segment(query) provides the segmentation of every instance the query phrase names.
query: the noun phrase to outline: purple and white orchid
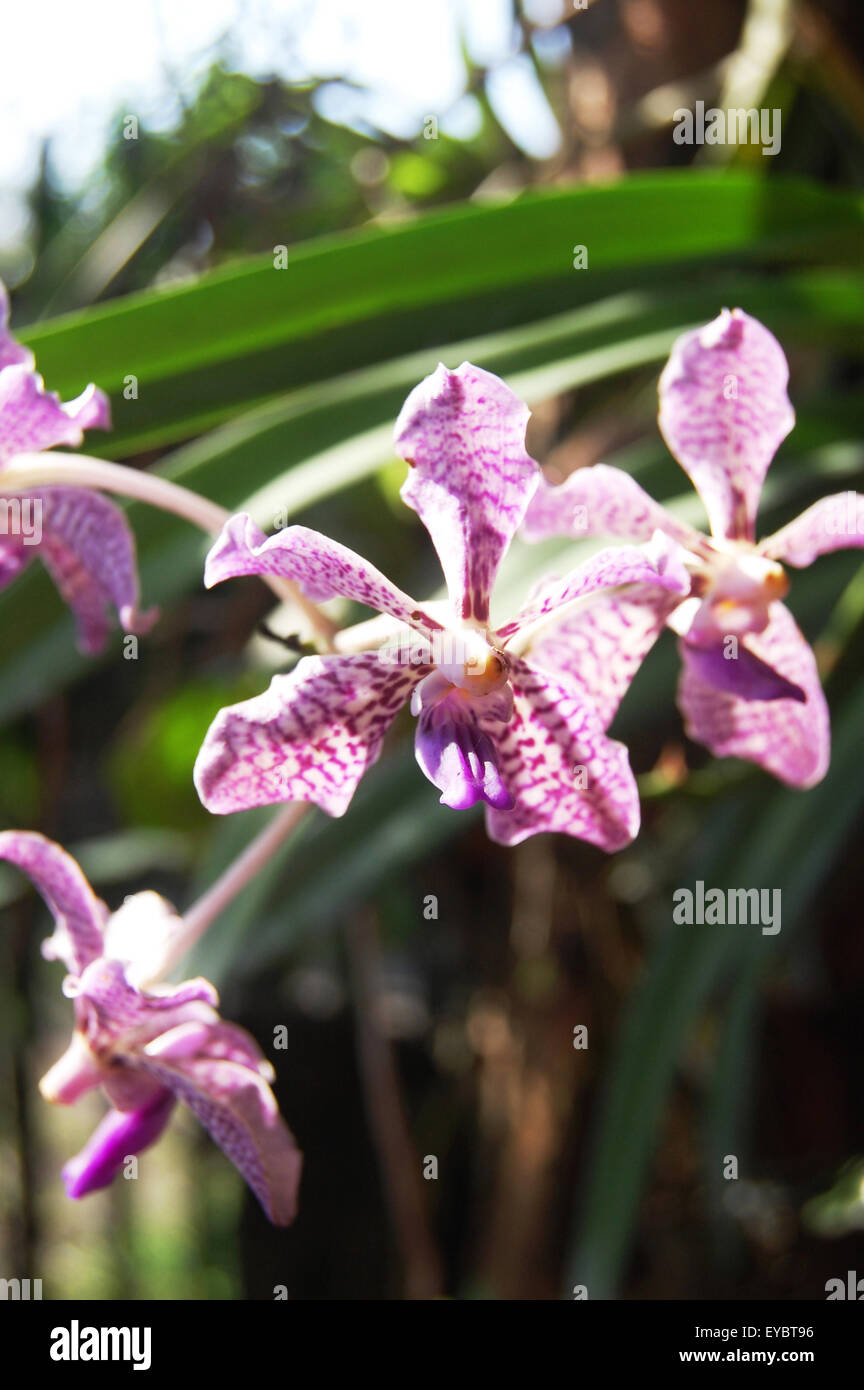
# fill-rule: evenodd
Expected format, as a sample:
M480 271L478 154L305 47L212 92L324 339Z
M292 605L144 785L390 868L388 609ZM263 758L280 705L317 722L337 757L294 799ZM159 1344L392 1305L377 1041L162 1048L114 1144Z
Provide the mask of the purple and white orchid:
M138 612L139 593L134 539L123 513L110 501L90 489L66 486L27 486L25 495L15 490L10 473L8 490L3 490L3 471L17 455L32 455L59 446L80 446L86 429L110 429L110 407L106 396L91 383L77 400L63 404L55 394L45 391L31 352L15 341L8 330L9 302L4 286L0 282L0 589L7 587L38 554L76 619L79 649L89 654L101 649L107 636L106 607L114 605L125 632L144 631L152 619Z
M556 534L612 534L640 541L659 528L686 549L692 578L691 595L671 612L648 595L635 630L623 609L608 614L604 634L610 649L626 652L637 638L640 660L666 622L679 635L683 669L678 695L688 735L719 755L749 759L790 785L806 789L824 778L830 758L830 724L814 655L782 600L789 588L782 562L800 569L831 550L864 545L864 496L849 493L825 497L771 537L755 541L755 520L764 477L778 447L794 425L794 413L787 394L788 365L780 344L760 322L736 309L677 339L659 382L659 425L672 453L691 478L706 507L712 534L706 536L665 511L626 473L602 464L578 470L559 486L541 483L526 514L525 538L537 540ZM558 654L569 649L570 660L591 641L590 629L576 623L559 635Z
M100 1085L112 1107L83 1150L65 1165L62 1175L69 1197L78 1198L110 1184L126 1162L160 1138L177 1099L186 1103L239 1170L275 1225L288 1225L295 1215L302 1157L281 1116L268 1082L274 1073L252 1038L243 1030L219 1018L215 988L201 978L174 985L158 983L174 956L184 923L165 900L153 892L136 893L113 915L94 893L77 863L60 847L35 832L0 832L0 858L18 866L31 880L55 917L55 934L42 945L45 958L62 960L69 972L62 990L74 1000L75 1028L69 1048L39 1083L47 1100L68 1105Z
M598 666L550 672L541 659L544 636L554 623L602 592L611 603L624 585L635 599L649 591L674 607L688 590L689 579L672 546L661 536L654 551L625 547L604 551L569 574L544 586L509 623L492 626L489 607L495 575L540 480L540 469L524 450L528 409L497 377L468 363L451 372L441 366L407 398L396 427L396 449L411 467L401 494L429 531L447 579L449 604L418 604L357 553L303 526L293 526L267 538L246 514L232 518L208 556L204 578L208 587L239 575L264 574L289 578L316 602L339 594L390 616L390 637L378 651L305 657L289 675L276 675L266 693L220 712L207 734L194 771L204 806L220 814L280 801L312 801L335 817L344 813L365 770L378 758L385 732L407 701L418 719L415 742L418 763L447 806L459 809L485 802L488 832L495 841L512 845L539 831L561 831L614 851L630 841L639 828L638 793L623 745L608 738L594 706L594 678L608 679ZM613 678L626 684L622 668Z

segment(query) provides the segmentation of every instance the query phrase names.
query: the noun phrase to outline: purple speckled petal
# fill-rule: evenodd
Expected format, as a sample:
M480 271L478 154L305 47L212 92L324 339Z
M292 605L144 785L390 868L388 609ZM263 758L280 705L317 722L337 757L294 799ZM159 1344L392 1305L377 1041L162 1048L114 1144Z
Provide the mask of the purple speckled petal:
M551 674L565 685L581 689L596 713L604 729L608 727L640 666L662 631L670 614L680 602L679 596L652 585L635 585L623 591L596 593L561 619L541 628L525 655L532 665Z
M760 543L759 549L762 554L797 568L807 567L819 556L839 549L864 547L864 495L850 491L825 497L814 504L776 533Z
M179 1024L160 1034L143 1047L144 1055L151 1060L174 1062L187 1058L205 1055L210 1058L231 1061L251 1069L268 1080L272 1077L272 1068L251 1035L242 1028L219 1018L209 1022L191 1021Z
M600 590L625 585L649 585L681 598L689 593L690 579L682 561L682 553L676 544L656 532L657 540L644 550L633 547L616 547L599 552L560 580L548 583L531 599L514 620L497 630L496 641L506 642L515 634L563 608Z
M215 1022L218 1016L215 1012L218 996L213 986L201 977L173 986L162 987L159 993L141 990L130 983L123 962L102 956L86 967L74 989L78 1027L95 1056L109 1056L122 1043L123 1050L133 1044L140 1045L179 1023L190 1021Z
M539 541L551 536L566 535L574 537L607 534L625 537L634 541L649 541L656 530L660 530L697 554L705 552L705 538L693 528L680 521L658 503L625 471L602 464L577 469L561 484L555 487L543 479L529 505L520 535L529 541Z
M596 715L580 691L574 691L523 661L511 661L511 683L514 694L514 714L509 724L491 730L502 780L515 800L512 811L486 809L488 835L500 844L513 845L540 831L556 831L587 840L609 852L624 848L637 834L640 821L638 792L623 744L607 738Z
M77 623L79 648L87 654L101 650L108 632L107 607L113 605L126 632L145 632L156 618L155 612L141 614L138 608L139 592L134 537L123 514L115 504L92 490L51 486L20 494L0 494L4 528L7 503L28 506L28 532L32 540L17 536L0 536L0 583L24 568L30 556L40 556L64 600L72 609Z
M106 396L93 385L88 386L81 396L69 403L61 404L56 394L44 390L42 378L25 363L6 367L0 374L0 467L16 454L41 451L60 445L75 447L81 444L86 428L110 428L110 408Z
M209 729L195 765L194 780L203 804L212 812L224 814L254 806L289 801L313 801L330 815L343 815L365 770L377 759L386 730L416 684L428 673L429 667L400 667L387 664L376 652L353 656L306 657L289 675L275 677L266 693L220 711Z
M530 411L499 378L466 362L453 372L441 365L411 392L398 418L395 433L396 452L412 466L400 495L419 515L432 539L444 570L452 603L460 617L486 623L489 617L489 601L496 573L540 477L539 467L525 452L525 430Z
M10 311L8 295L4 285L0 280L0 370L8 366L24 363L32 366L33 356L31 352L16 341L8 330L9 313Z
M138 1064L185 1103L193 1112L243 1176L273 1223L282 1226L290 1224L296 1213L302 1156L293 1137L279 1113L277 1102L259 1069L209 1053L205 1051L176 1056L168 1048L164 1057L142 1059Z
M111 430L112 424L110 401L107 395L91 382L79 396L68 402L63 402L62 409L82 433L92 429Z
M299 584L307 598L320 602L339 595L369 606L425 633L440 630L441 625L418 607L414 600L393 585L384 575L357 553L317 532L301 526L288 527L268 539L247 513L240 513L229 520L208 555L205 568L205 586L210 587L232 577L265 573L285 578Z
M441 803L454 809L468 809L481 800L498 809L512 809L513 799L501 780L493 739L479 725L470 700L461 692L454 691L421 710L415 737L415 750L418 763L425 776L442 792Z
M89 1058L104 1068L103 1084L113 1104L123 1111L137 1106L139 1086L128 1086L124 1072L115 1065L123 1053L142 1048L155 1037L183 1023L218 1023L218 994L207 980L186 980L178 986L165 987L159 995L143 991L130 984L122 961L102 956L88 965L79 980L66 986L75 1001L75 1036L85 1042ZM110 1077L117 1079L116 1087Z
M94 893L78 865L64 850L38 833L23 831L0 832L0 858L13 864L28 876L45 901L55 920L54 935L43 944L43 954L49 959L61 959L72 974L78 975L101 954L104 929L109 917L108 908Z
M682 335L676 342L660 380L660 428L671 451L690 476L704 503L714 536L751 539L763 481L776 450L794 425L794 412L787 395L788 365L780 344L764 326L739 309L725 310L707 326Z
M155 1098L142 1108L124 1113L112 1109L98 1127L82 1151L64 1165L61 1174L68 1196L76 1200L108 1186L121 1171L128 1158L139 1154L161 1136L169 1120L175 1101L172 1091L160 1089Z
M104 1014L101 1021L102 1039L108 1040L111 1051L110 1063L106 1064L99 1081L111 1102L117 1110L136 1109L150 1097L158 1084L148 1069L141 1070L142 1060L172 1063L186 1058L203 1056L230 1061L251 1069L269 1080L271 1069L251 1036L242 1029L221 1019L211 1004L216 998L215 992L206 980L187 981L164 996L146 995L132 1005L136 1016L119 1029L115 1020ZM90 1037L90 1047L97 1046L99 1042Z
M802 788L811 787L823 779L830 760L830 722L813 654L785 605L774 602L768 627L762 634L750 634L746 640L753 653L806 693L806 704L793 699L765 701L740 699L705 682L693 667L689 645L682 640L680 646L684 665L679 690L679 702L688 736L706 745L717 757L732 756L751 760L789 785Z

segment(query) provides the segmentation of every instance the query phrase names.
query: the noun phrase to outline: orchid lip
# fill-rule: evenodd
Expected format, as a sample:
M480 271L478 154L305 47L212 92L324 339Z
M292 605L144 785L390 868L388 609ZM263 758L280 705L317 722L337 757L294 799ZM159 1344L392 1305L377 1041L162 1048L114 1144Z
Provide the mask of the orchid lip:
M700 644L685 639L688 659L703 681L717 689L734 695L743 700L758 701L792 700L806 704L806 693L796 684L741 644L734 660L729 659L721 643Z
M110 1111L80 1153L65 1164L61 1174L68 1197L76 1200L110 1185L129 1157L136 1156L160 1137L168 1122L175 1102L172 1091L164 1090L146 1106L131 1112Z
M511 810L514 805L514 799L502 780L493 738L482 729L476 715L475 704L462 688L451 686L443 672L436 671L417 688L411 708L419 717L415 741L416 758L424 774L441 792L441 803L455 809L468 809L481 801L498 810ZM507 701L498 701L502 708L493 710L492 717L509 714Z

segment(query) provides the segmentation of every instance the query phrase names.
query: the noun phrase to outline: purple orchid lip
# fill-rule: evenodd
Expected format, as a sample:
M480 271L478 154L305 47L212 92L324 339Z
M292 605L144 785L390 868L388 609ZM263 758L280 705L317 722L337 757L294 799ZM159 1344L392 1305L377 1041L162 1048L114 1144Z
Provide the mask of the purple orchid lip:
M68 1196L76 1200L110 1185L129 1157L136 1156L159 1138L168 1123L175 1101L173 1094L166 1088L148 1105L127 1113L111 1110L95 1131L81 1152L64 1165L61 1175Z
M515 801L502 781L493 742L480 728L468 701L454 691L421 710L415 740L415 750L418 763L424 774L442 792L441 803L457 810L468 809L481 800L496 810L511 810Z
M740 643L735 658L725 656L723 642L701 645L684 640L691 667L703 681L717 689L750 701L769 701L789 699L806 704L807 697L801 687L789 680Z

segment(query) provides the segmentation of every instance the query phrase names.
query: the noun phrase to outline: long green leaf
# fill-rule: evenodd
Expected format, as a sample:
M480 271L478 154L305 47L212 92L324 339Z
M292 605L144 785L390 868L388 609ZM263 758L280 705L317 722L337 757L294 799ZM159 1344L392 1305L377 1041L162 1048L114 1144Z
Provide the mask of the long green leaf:
M256 499L253 509L266 527L369 475L391 457L390 438L393 421L408 389L436 364L438 349L431 349L294 393L277 403L262 407L178 450L162 462L157 471L233 509ZM677 333L717 311L717 287L680 287L665 294L632 293L535 324L451 345L443 353L451 364L468 357L506 376L515 389L532 401L664 359ZM0 596L0 625L5 637L0 667L0 718L7 718L84 672L88 663L74 651L70 624L48 582L34 571ZM791 332L812 337L817 328L843 330L856 321L857 342L864 343L864 281L846 273L805 272L767 286L752 277L732 276L724 282L732 295L758 312L769 307ZM129 509L138 541L145 601L166 605L196 583L202 571L207 541L175 518L140 507ZM820 438L846 439L846 415L834 405Z
M268 397L409 352L421 339L429 345L451 342L472 332L512 326L608 295L617 287L680 282L682 268L729 259L858 264L863 243L861 198L796 179L762 179L743 174L679 171L636 175L612 185L528 193L505 205L464 205L402 224L378 226L293 247L278 270L272 254L229 265L189 285L139 294L33 328L21 335L37 351L42 371L53 387L70 395L92 378L112 394L116 419L113 453L184 438ZM588 247L588 270L573 270L573 245ZM137 380L137 397L128 389L131 376Z

